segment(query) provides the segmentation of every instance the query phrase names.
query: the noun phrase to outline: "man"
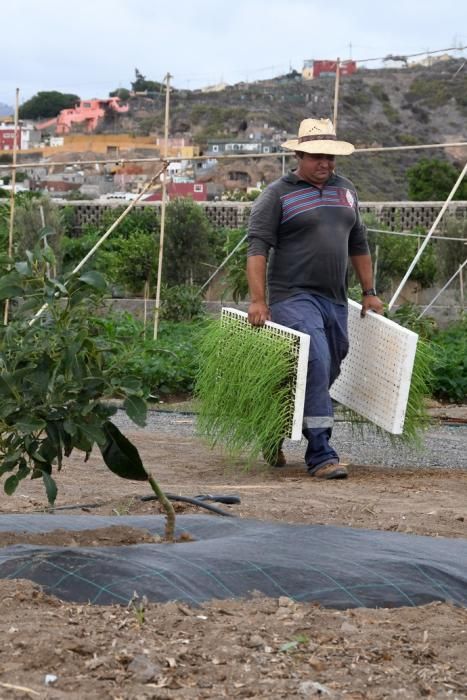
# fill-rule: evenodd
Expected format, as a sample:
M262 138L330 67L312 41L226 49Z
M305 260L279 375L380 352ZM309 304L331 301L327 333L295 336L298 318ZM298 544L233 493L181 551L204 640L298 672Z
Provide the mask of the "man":
M355 147L350 143L338 141L331 121L327 119L305 119L300 125L298 137L283 144L284 148L295 151L299 167L268 186L254 204L249 221L247 274L250 292L249 320L252 325L261 325L270 320L310 335L310 349L304 410L303 433L308 441L305 457L309 475L319 479L347 478L347 470L330 444L333 422L333 409L329 389L339 373L341 363L348 351L347 321L347 272L349 256L362 288L362 317L370 310L382 314L383 306L373 287L372 265L364 226L360 219L356 190L351 182L335 173L335 155L351 155ZM281 444L272 453L264 456L271 465L280 467L286 464ZM269 301L266 297L266 269Z

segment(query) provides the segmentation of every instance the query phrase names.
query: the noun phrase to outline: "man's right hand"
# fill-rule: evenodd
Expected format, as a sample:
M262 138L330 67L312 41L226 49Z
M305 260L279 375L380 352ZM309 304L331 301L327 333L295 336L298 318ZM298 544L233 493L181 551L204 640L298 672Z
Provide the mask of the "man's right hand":
M251 302L248 311L248 319L251 324L255 326L263 326L265 322L271 319L269 308L265 302Z

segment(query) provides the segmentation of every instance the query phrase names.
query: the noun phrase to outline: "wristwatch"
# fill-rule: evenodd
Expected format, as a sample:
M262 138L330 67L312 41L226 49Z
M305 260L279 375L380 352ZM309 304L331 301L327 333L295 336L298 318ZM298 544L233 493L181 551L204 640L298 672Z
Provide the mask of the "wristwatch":
M373 288L369 288L371 289L363 290L362 292L362 296L377 296L377 293L375 289Z

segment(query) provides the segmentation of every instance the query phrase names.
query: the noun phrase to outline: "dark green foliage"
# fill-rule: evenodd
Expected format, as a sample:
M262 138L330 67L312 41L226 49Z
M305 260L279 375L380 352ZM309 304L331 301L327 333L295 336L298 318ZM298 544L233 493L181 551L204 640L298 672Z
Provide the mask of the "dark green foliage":
M417 201L442 201L446 200L460 174L460 170L450 163L446 161L442 161L438 159L422 159L418 163L407 170L407 179L409 186L409 199ZM453 198L459 200L463 200L467 199L467 180L460 184Z
M419 318L420 309L412 304L404 304L391 315L392 319L419 334L420 338L417 351L417 360L420 351L422 356L418 366L418 373L426 379L430 393L438 399L456 402L465 402L467 398L467 318L451 324L446 329L438 329L436 322L433 318L426 316Z
M4 268L0 281L0 300L10 299L15 313L9 325L0 327L0 474L8 475L3 487L7 493L12 493L23 478L43 478L49 502L54 503L57 489L52 474L54 468L61 469L64 456L68 457L75 449L84 452L87 459L95 443L103 448L108 440L108 421L116 409L101 400L118 395L123 398L129 416L139 424L144 424L146 411L141 384L136 377L125 374L115 361L120 348L117 342L110 343L98 333L99 326L94 317L107 289L105 279L96 271L87 271L78 277L60 280L51 278L48 272L55 262L52 250L36 247L33 253L28 252L26 261L16 263L11 272ZM48 305L43 314L31 323L34 315L44 304Z
M100 333L105 341L118 348L112 359L114 372L122 375L122 383L125 376L136 376L143 388L144 394L159 399L169 395L189 394L193 390L195 375L198 369L200 336L207 323L206 321L195 321L184 323L161 322L157 341L152 340L152 325L145 330L142 323L128 313L113 315L99 319Z
M390 314L390 318L400 325L416 333L424 340L432 340L438 331L436 322L432 317L426 316L419 318L420 310L415 304L410 303L406 303Z
M161 92L164 87L162 83L155 81L145 79L147 78L135 67L135 80L131 84L132 90L135 92L143 92L147 91L152 93L156 92L157 93Z
M122 478L141 481L147 481L148 475L145 470L138 452L134 445L129 441L111 421L106 421L103 425L103 432L105 436L105 442L99 446L104 460L110 470Z
M109 92L109 97L119 97L122 101L126 101L130 98L130 94L131 94L129 90L125 88L117 88L116 90Z
M462 403L467 401L467 317L438 332L435 336L434 341L437 347L437 351L432 368L433 374L433 394L440 399Z
M41 91L22 104L19 110L19 117L22 119L40 119L57 116L62 109L73 108L80 100L79 96L72 94L66 94L56 91Z
M383 233L373 233L369 230L368 238L372 255L375 255L376 245L378 245L378 263L377 284L378 290L382 292L390 289L392 280L397 280L403 277L415 256L424 236L420 235L420 239ZM437 271L437 262L436 253L432 243L426 249L411 274L410 279L419 283L423 287L428 287L432 285L436 277ZM387 227L377 222L370 216L363 216L366 225L383 231Z
M110 282L114 285L125 288L128 292L142 295L146 281L155 280L157 272L158 236L159 236L157 212L148 207L136 209L129 213L113 233L97 251L88 265L105 273ZM105 213L99 227L88 226L80 237L63 237L63 270L69 271L74 268L108 229L123 209L118 208Z
M176 198L167 206L166 217L165 242L163 277L164 282L170 285L200 285L207 279L209 268L205 265L212 262L211 243L213 231L202 208L192 200L188 198Z
M247 239L238 249L230 259L227 264L227 281L228 289L231 294L235 302L245 299L248 294L248 285L246 273L246 267ZM246 233L246 229L231 229L228 233L224 248L225 258L238 245Z
M204 315L203 301L198 288L187 285L179 285L170 287L166 286L161 290L162 310L162 316L165 320L176 322L189 321L202 318Z
M438 255L438 279L443 282L448 280L459 268L466 258L467 252L467 220L458 219L454 216L445 218L443 230L439 235L443 235L464 240L456 240L437 241Z

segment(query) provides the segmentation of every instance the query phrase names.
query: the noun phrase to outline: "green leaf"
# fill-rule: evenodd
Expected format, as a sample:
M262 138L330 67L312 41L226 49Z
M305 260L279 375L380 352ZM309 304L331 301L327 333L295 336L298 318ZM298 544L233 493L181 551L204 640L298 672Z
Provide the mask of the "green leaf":
M4 490L7 495L12 495L15 491L19 484L19 480L17 476L14 474L9 477L6 480L4 484Z
M130 396L125 399L123 406L128 416L133 422L142 427L146 426L147 408L146 401L140 397L134 396Z
M46 422L42 419L32 416L24 416L15 422L15 427L19 430L24 433L29 433L36 432L42 430L46 427Z
M43 259L51 265L54 265L56 261L55 255L53 249L49 246L47 246L43 251L42 253Z
M28 262L24 261L20 262L16 262L15 264L15 268L18 273L23 276L27 276L31 274L31 268Z
M111 421L106 421L103 426L106 437L106 444L100 447L104 462L111 471L122 478L140 481L147 481L148 477L137 449L120 431Z
M11 284L11 285L4 284L0 286L0 300L4 300L8 298L13 298L17 297L22 296L24 292L23 288L18 285Z
M44 483L49 504L53 506L56 499L57 493L57 488L55 480L53 479L47 471L43 470L42 472L42 476Z
M53 236L57 235L55 229L50 226L47 225L45 226L39 230L38 234L39 240L42 240L44 237L49 236Z
M103 275L93 269L81 275L78 279L82 282L102 292L106 291L107 287L107 283Z
M80 426L81 433L89 440L92 448L94 442L99 445L105 443L105 436L104 432L99 425L94 425L90 423L81 423Z

